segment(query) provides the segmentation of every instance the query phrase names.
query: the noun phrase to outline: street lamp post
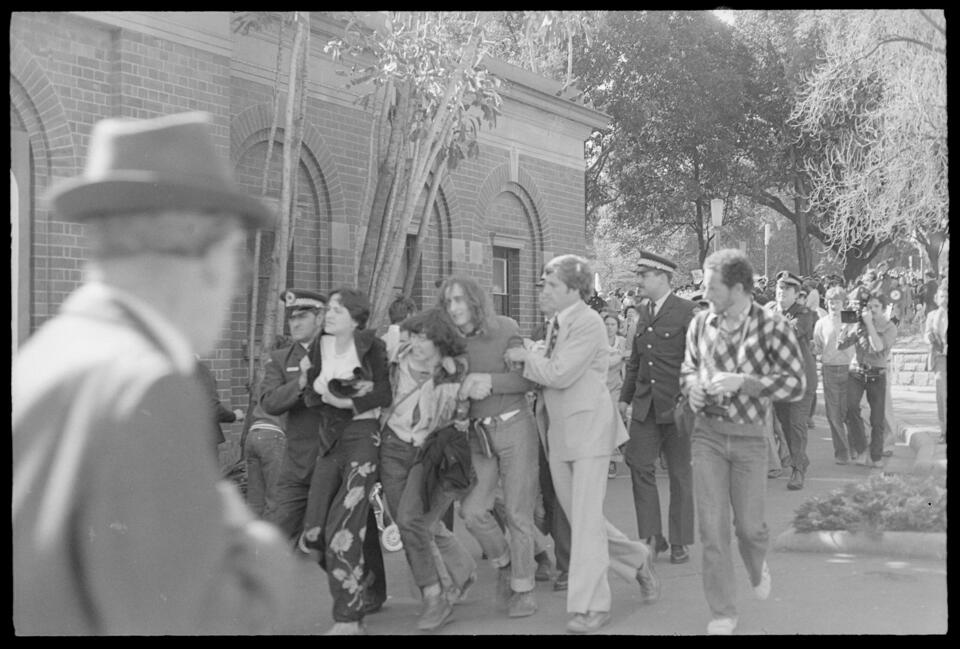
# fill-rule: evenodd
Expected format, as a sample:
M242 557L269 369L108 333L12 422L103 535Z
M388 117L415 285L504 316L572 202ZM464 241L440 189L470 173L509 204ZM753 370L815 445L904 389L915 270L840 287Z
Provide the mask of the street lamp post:
M724 201L721 199L712 199L710 202L712 221L712 225L714 230L715 250L719 250L719 228L722 224L723 218Z

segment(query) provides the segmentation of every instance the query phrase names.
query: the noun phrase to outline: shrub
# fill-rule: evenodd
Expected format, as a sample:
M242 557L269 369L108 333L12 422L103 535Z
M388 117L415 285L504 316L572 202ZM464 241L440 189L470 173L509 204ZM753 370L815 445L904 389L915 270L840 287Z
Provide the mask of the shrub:
M838 530L871 532L896 531L946 532L946 476L877 475L859 483L852 483L821 497L811 497L796 510L793 527L799 532Z

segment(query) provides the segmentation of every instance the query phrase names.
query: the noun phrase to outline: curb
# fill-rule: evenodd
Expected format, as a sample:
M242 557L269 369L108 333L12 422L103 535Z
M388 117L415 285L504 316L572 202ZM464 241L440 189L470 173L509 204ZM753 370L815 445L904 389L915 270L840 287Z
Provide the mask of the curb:
M907 556L917 558L946 559L946 533L896 532L885 532L875 535L845 531L822 531L801 533L789 528L774 540L774 550L783 551L837 553L859 553Z
M946 459L936 461L937 442L931 429L919 427L908 427L904 430L908 444L915 454L915 458L911 473L918 474L946 473Z

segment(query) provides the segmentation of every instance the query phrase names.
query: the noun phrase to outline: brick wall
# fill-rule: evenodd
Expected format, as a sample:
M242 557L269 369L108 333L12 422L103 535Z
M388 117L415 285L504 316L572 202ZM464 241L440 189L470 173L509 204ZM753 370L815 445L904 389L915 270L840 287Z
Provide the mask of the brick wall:
M30 270L33 289L30 307L31 331L43 323L81 282L86 253L82 226L57 220L38 198L52 181L80 173L93 124L107 116L146 117L188 110L205 110L214 116L217 144L233 162L237 179L250 193L259 195L270 127L271 86L234 74L227 56L123 28L112 27L74 15L55 13L16 13L11 19L11 128L29 134L32 162L33 225ZM519 173L511 174L509 150L484 144L479 158L465 161L443 181L424 253L419 284L413 297L427 307L435 301L435 282L451 272L468 273L489 286L492 270L492 232L526 241L520 254L519 319L523 331L530 331L539 321L534 285L544 253L584 251L583 172L529 156L519 156ZM362 196L366 179L370 132L370 117L357 107L309 96L304 141L298 173L298 210L288 285L329 289L352 283ZM217 379L223 401L233 407L246 407L247 358L246 341L250 308L248 291L236 299L220 347L206 359ZM282 146L274 146L266 195L279 202ZM468 254L457 259L452 241L466 242ZM236 442L241 426L228 425L224 432ZM470 242L480 243L480 254L469 255ZM260 256L264 275L268 261L266 253Z

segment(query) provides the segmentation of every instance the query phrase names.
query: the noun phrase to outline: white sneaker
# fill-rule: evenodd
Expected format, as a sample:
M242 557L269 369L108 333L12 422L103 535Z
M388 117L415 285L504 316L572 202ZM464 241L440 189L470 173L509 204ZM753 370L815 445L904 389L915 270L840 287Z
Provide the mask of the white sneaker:
M766 600L770 594L772 583L770 572L766 560L763 564L759 583L753 587L755 595L759 600Z
M711 620L707 627L707 635L732 635L737 625L738 621L736 617L722 617Z

